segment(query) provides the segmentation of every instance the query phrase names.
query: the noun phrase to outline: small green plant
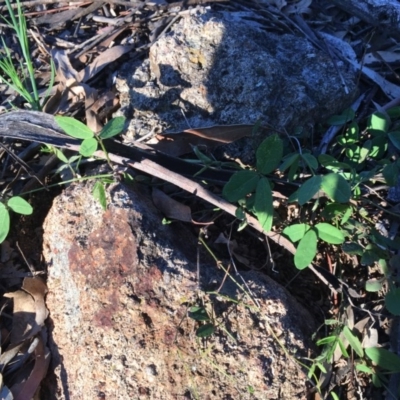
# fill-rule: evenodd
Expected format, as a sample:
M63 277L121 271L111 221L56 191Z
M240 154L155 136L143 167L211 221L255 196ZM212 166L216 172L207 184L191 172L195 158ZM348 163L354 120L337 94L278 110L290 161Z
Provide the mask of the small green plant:
M271 230L273 222L273 209L271 183L266 175L270 173L276 169L281 161L283 153L283 143L279 136L274 134L263 141L256 151L256 166L255 170L243 170L235 173L224 187L223 194L228 201L233 202L239 202L240 206L237 212L237 217L242 218L244 209L250 210L256 215L263 229L267 232Z
M15 32L17 40L19 44L22 55L22 59L19 64L19 69L14 65L13 58L10 50L6 45L3 37L1 38L3 46L3 54L0 53L0 82L4 83L10 87L27 101L34 110L40 110L42 107L35 78L35 69L30 54L28 38L28 33L26 19L23 13L21 2L17 0L17 13L15 16L10 0L5 0L10 19L1 16L6 25ZM51 78L48 90L48 94L54 83L55 71L54 63L51 62Z
M19 214L28 215L32 214L33 210L32 206L25 200L19 196L13 196L4 202L0 202L0 244L4 241L8 234L10 229L10 216L9 209Z
M308 373L310 379L318 369L325 377L328 373L327 368L335 361L344 358L354 369L353 373L361 373L369 375L373 383L377 388L388 383L387 374L398 373L400 370L400 356L380 347L365 347L360 340L359 335L345 323L341 323L334 319L327 319L324 324L333 328L330 335L316 341L317 346L322 346L323 348L319 356L312 360L310 360L312 363ZM334 392L329 393L334 397ZM323 377L319 381L323 381ZM351 353L349 352L350 347Z
M125 117L117 117L109 121L97 135L91 129L81 122L72 117L56 116L55 119L58 124L66 134L74 138L82 140L79 150L80 156L75 155L68 159L61 150L55 148L54 151L58 158L72 169L71 164L75 162L78 166L82 157L92 157L97 150L99 145L103 151L110 167L112 170L112 165L105 147L103 141L104 140L111 138L121 133L125 126ZM100 203L103 209L106 209L106 194L104 184L104 180L100 180L95 183L93 190L93 195Z

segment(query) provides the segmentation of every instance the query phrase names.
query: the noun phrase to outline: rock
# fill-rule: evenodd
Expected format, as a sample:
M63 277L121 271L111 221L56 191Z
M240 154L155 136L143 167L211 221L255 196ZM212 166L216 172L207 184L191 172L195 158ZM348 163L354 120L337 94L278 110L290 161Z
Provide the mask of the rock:
M181 398L219 399L303 399L306 395L306 377L293 360L284 353L277 339L291 355L304 356L312 348L309 339L316 326L311 315L296 302L285 289L265 275L255 271L242 273L243 281L235 274L234 279L243 287L247 287L244 292L228 277L219 294L214 294L224 280L224 272L200 252L199 272L197 268L197 238L184 224L162 225L162 217L152 204L147 187L135 186L133 190L116 183L107 190L108 207L105 213L91 194L92 184L76 184L56 198L44 224L44 257L48 267L48 286L47 305L50 311L50 344L54 374L45 387L42 399L160 399L165 400ZM189 307L202 305L214 322L215 332L207 338L196 337L196 330L204 323L188 317Z
M357 72L338 59L334 61L329 54L316 48L305 38L300 35L271 33L267 31L269 23L250 12L215 12L199 7L195 14L186 14L172 26L171 30L150 46L149 59L139 62L126 64L120 72L117 82L122 107L120 112L133 119L126 139L131 140L149 133L160 131L173 132L213 125L238 124L254 124L259 120L277 129L286 129L289 133L299 126L308 130L317 122L323 121L334 113L338 113L351 104L356 92ZM254 154L254 148L248 143L248 153ZM347 93L342 83L342 77L346 85Z

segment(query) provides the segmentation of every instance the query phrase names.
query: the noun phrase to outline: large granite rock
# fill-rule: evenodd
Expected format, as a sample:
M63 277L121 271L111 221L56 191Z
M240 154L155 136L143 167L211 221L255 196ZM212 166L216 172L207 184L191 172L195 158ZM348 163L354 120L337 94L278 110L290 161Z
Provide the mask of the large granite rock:
M224 399L303 399L306 395L306 377L293 360L282 351L282 344L291 355L307 355L311 345L309 339L315 327L312 316L294 300L286 290L266 276L257 272L242 272L248 295L228 277L218 295L207 293L218 289L224 278L224 272L202 254L197 265L197 237L183 225L161 225L162 217L154 207L145 187L129 189L117 183L108 190L108 209L104 212L91 194L91 184L79 184L70 187L56 198L44 224L44 256L48 266L48 286L47 305L50 311L50 343L53 375L44 388L43 399L147 399L174 400L178 398ZM200 324L188 316L188 309L194 305L203 305L214 319L215 333L206 339L197 338L195 333ZM239 276L233 278L243 286Z
M267 31L270 23L251 13L237 12L216 12L199 8L190 14L186 14L174 24L169 31L151 46L148 59L140 62L126 64L120 72L117 82L122 107L120 112L132 119L127 139L132 140L149 133L162 130L170 132L219 124L254 124L259 120L277 129L286 129L290 134L297 126L308 130L315 124L340 111L350 105L356 93L356 72L345 63L316 48L301 34L279 34ZM254 154L254 149L251 145L247 150Z

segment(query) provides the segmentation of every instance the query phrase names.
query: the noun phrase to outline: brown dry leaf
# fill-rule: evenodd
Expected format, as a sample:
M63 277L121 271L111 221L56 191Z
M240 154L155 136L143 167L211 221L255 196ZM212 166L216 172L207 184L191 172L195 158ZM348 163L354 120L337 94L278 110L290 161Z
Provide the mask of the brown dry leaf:
M253 131L254 125L222 125L220 126L214 126L203 128L190 129L183 131L206 139L224 143L231 143L244 137L251 136Z
M185 222L192 222L191 209L187 206L171 198L161 190L153 188L152 193L152 199L156 207L168 218L169 218Z
M5 351L3 351L0 357L0 371L3 372L5 367L6 367L11 360L17 355L24 343L22 341L21 343L15 344L10 344Z
M203 146L210 150L214 149L224 143L230 143L247 136L251 136L254 125L227 125L225 126L215 126L202 128L190 129L183 132L170 134L160 134L156 136L159 142L155 144L151 144L151 147L168 155L176 157L193 152L192 146Z
M198 225L210 225L214 222L197 222L192 219L191 212L191 208L173 199L159 189L153 188L152 193L152 198L155 205L167 218L169 218L185 222L189 222Z
M134 48L134 45L119 45L108 49L98 55L94 61L81 71L79 73L79 82L86 82L92 78L109 64L117 59Z
M48 311L45 306L44 297L47 291L47 287L40 278L36 277L34 278L25 278L23 284L23 290L4 294L4 297L13 298L14 307L13 308L13 326L10 335L10 343L15 344L23 341L33 336L40 331L48 315Z
M43 340L40 335L32 342L37 345L34 350L35 362L32 370L28 378L16 384L11 387L11 391L14 397L14 400L21 400L32 399L36 392L42 380L45 376L47 372L50 360L50 352L48 348L44 346Z
M62 83L66 84L68 80L73 79L76 81L79 81L79 73L73 68L71 64L68 56L65 50L52 49L51 56L57 67L57 80Z
M23 282L22 289L28 293L33 297L35 301L36 313L36 323L43 326L44 322L48 315L48 311L45 305L44 298L48 291L46 284L42 280L42 279L38 277L32 278L25 278Z
M163 135L157 135L158 143L154 144L149 144L152 148L158 151L163 153L174 157L178 157L193 152L192 146L199 146L206 147L209 151L220 145L220 143L185 133L177 133L179 134L174 134L162 136Z
M98 118L97 111L92 109L97 99L97 91L84 83L80 82L82 76L72 67L68 56L64 50L60 50L56 51L52 51L52 56L56 63L57 67L57 79L59 83L56 89L56 93L50 97L43 110L47 113L52 114L60 113L65 114L71 109L71 105L83 100L83 98L85 102L86 124L93 132L97 132L101 130L102 126Z

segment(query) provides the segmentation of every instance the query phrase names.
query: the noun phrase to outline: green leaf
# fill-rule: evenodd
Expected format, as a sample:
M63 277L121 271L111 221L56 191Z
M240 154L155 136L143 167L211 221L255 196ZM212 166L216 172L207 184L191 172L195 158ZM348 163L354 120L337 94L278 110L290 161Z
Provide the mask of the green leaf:
M2 243L8 235L10 227L10 218L9 213L6 207L3 203L0 202L0 243Z
M59 126L63 129L66 134L72 137L79 139L88 139L93 137L94 133L85 125L81 122L72 117L58 116L54 116L55 120Z
M294 154L289 155L291 156L286 156L283 162L279 168L279 170L283 172L288 168L295 162L299 160L300 155L296 153Z
M307 267L311 263L315 256L317 251L317 236L316 232L311 228L304 236L300 241L295 254L294 258L294 262L297 269L303 269Z
M59 160L60 160L66 164L68 164L68 160L66 156L64 155L62 151L57 148L54 147L53 149L55 154Z
M377 137L376 137L371 140L371 149L368 155L372 158L378 159L378 160L382 158L387 150L388 146L388 141L386 135L381 135Z
M361 265L366 266L374 264L376 262L378 262L381 257L378 253L379 250L376 248L372 248L368 249L368 247L363 253L360 262Z
M345 203L349 201L351 196L351 189L349 183L340 175L336 173L330 173L323 176L321 185L326 194L333 200L339 203Z
M367 128L370 133L386 133L389 127L390 123L390 119L388 119L386 115L380 112L374 112L369 118L369 122Z
M332 400L339 400L339 396L334 392L332 391L329 393L332 398Z
M327 344L333 343L337 340L337 336L329 336L321 339L316 342L316 345L319 346Z
M288 179L289 182L293 182L293 179L294 181L298 169L299 163L299 157L297 157L291 165L290 167L287 175Z
M79 149L79 153L83 156L85 157L89 157L93 155L96 150L97 150L98 144L97 140L94 138L89 138L83 140Z
M379 279L374 278L367 280L365 284L365 290L369 292L377 292L381 290L383 286L383 282L387 279L386 278L380 279Z
M354 122L350 123L347 128L345 134L337 137L337 142L343 146L347 146L355 143L358 142L359 138L359 128L358 123L354 121Z
M341 338L339 336L338 340L338 344L340 349L343 356L347 358L349 357L349 355L346 349L346 347L343 342Z
M369 359L381 367L389 371L394 372L400 372L400 357L397 355L383 348L371 347L369 348L365 348L365 353Z
M283 234L289 237L290 240L294 243L298 241L303 238L305 234L310 228L310 226L306 224L294 224L292 225L287 227L283 230Z
M273 205L272 192L269 183L267 179L263 177L258 182L255 195L254 212L264 231L267 232L271 231L273 220L273 212L274 210Z
M260 177L255 171L245 170L234 173L223 189L223 195L228 201L232 202L236 202L246 197L250 193L252 193L256 188Z
M348 254L351 255L357 255L362 256L364 252L364 248L360 245L357 243L351 242L347 242L342 245L342 250Z
M347 340L352 348L357 354L359 357L363 357L364 354L362 346L359 340L351 331L346 325L343 329L343 334L344 336Z
M99 181L97 181L94 186L93 189L92 194L94 198L98 200L103 210L106 210L107 206L106 192L103 183Z
M259 146L256 152L256 163L258 172L263 174L267 174L271 172L276 169L281 161L283 153L283 142L277 134L273 134L262 142Z
M361 371L359 372L363 372L367 374L373 374L374 372L371 368L363 364L356 364L356 370Z
M316 229L318 234L318 238L321 239L326 242L332 244L339 244L343 243L345 239L343 233L337 228L330 224L326 223L319 223L315 225L315 229Z
M331 203L327 205L326 205L321 214L322 217L327 220L331 220L337 217L341 216L346 212L350 206L349 206L345 204L335 203Z
M100 139L108 139L117 135L121 133L124 129L126 120L125 117L120 116L112 119L104 126L99 135Z
M214 333L215 329L214 325L210 323L209 323L199 327L196 331L196 336L199 337L208 337L212 335Z
M397 184L398 179L399 175L399 168L396 163L392 163L385 165L385 166L382 172L386 182L389 186L396 186Z
M321 186L322 179L321 176L317 175L312 177L302 184L300 188L297 191L297 200L300 205L304 205L306 203L320 190Z
M397 288L389 290L385 297L385 304L388 311L392 314L396 316L400 316L400 288Z
M341 170L347 170L351 168L348 164L340 162L330 155L322 154L318 156L318 160L321 165L330 170L336 170L334 171Z
M18 196L14 196L9 199L7 203L8 207L10 207L14 212L25 215L31 215L33 211L33 209L31 205L24 199L23 198Z
M316 158L312 155L308 153L304 153L301 157L306 163L310 169L311 170L316 170L318 167L318 162Z
M336 126L338 125L342 125L354 119L355 115L355 111L350 108L345 110L344 110L342 114L340 115L335 115L331 117L327 120L327 124L330 125Z
M238 207L235 212L236 219L237 218L241 220L243 220L247 217L246 216L244 209L242 207Z
M400 149L400 131L393 131L388 133L388 136L394 146L398 149Z
M395 119L399 118L400 116L400 106L396 106L391 108L387 110L386 111L390 118Z
M195 307L191 307L189 311L189 317L197 321L209 321L210 319L205 308L203 307L193 306Z

